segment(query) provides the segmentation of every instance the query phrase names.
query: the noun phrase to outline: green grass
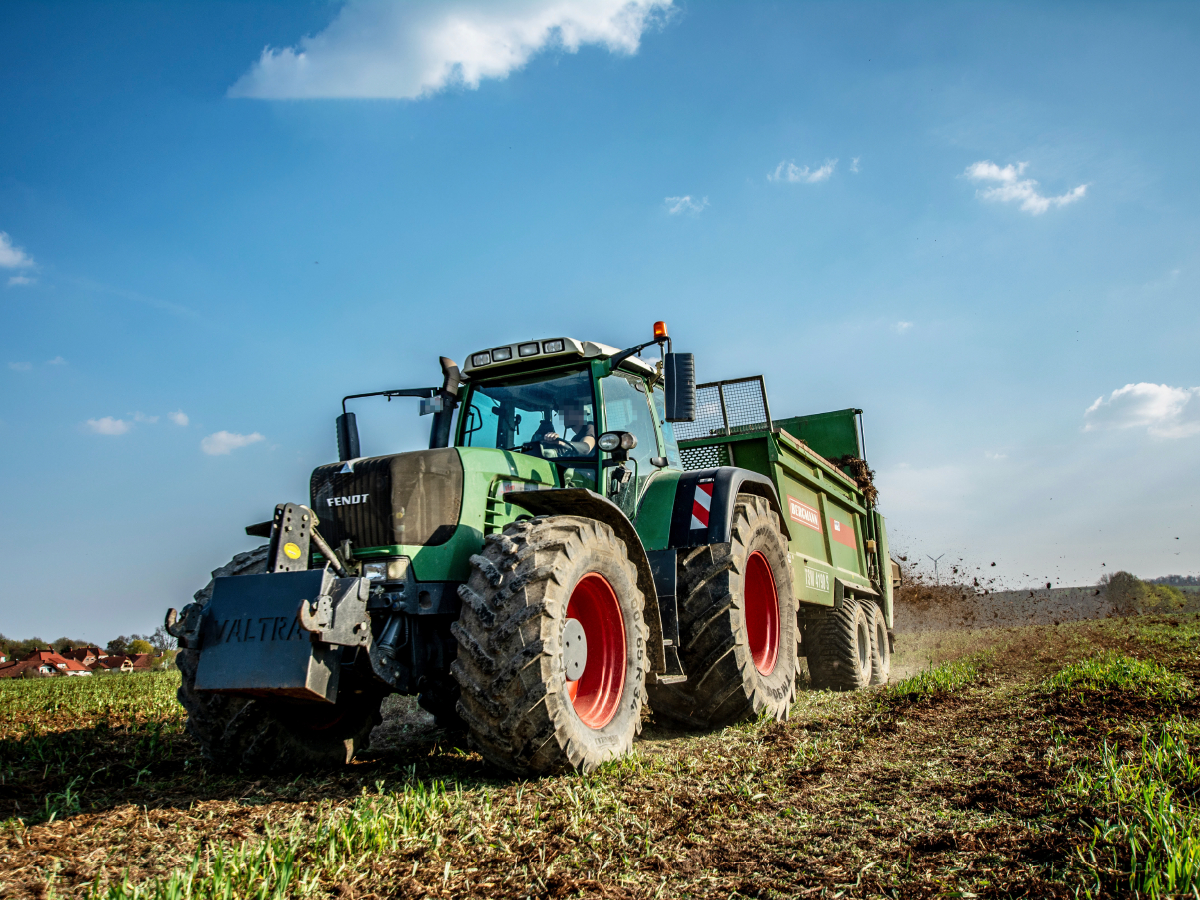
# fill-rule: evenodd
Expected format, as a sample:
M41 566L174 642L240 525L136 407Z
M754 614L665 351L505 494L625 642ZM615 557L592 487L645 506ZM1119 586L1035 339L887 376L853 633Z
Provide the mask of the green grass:
M905 701L912 702L955 691L978 680L980 673L979 661L975 658L965 658L928 668L912 676L887 687L883 693L883 699L893 701Z
M1152 660L1143 660L1119 653L1108 651L1068 665L1042 683L1047 691L1068 694L1083 691L1103 692L1120 691L1164 702L1176 702L1190 693L1190 685L1186 679Z
M33 732L44 733L68 727L92 727L99 722L114 724L155 721L166 723L182 723L185 714L174 696L179 684L179 672L159 673L109 673L83 677L54 677L31 679L12 679L0 681L0 706L5 710L0 722L0 739Z
M232 898L263 900L312 894L322 884L352 882L372 867L372 861L415 847L437 847L450 814L463 808L462 791L448 792L442 782L425 783L412 779L399 791L386 791L383 781L377 784L375 793L364 792L352 805L326 810L313 826L297 815L276 827L266 826L264 838L235 845L219 844L198 850L188 865L135 884L127 877L106 883L98 878L87 893L91 900L214 900Z
M1200 897L1200 756L1195 747L1200 731L1195 722L1176 721L1163 725L1157 735L1144 734L1136 752L1124 753L1106 743L1098 762L1073 770L1071 789L1098 812L1088 845L1079 851L1080 862L1095 875L1088 896L1104 895L1106 883L1126 884L1129 890L1147 898Z
M0 786L7 811L0 815L25 824L57 820L88 808L90 793L98 786L118 787L138 782L155 772L167 772L177 763L183 738L184 714L175 697L180 675L176 673L99 674L88 678L68 677L0 680Z

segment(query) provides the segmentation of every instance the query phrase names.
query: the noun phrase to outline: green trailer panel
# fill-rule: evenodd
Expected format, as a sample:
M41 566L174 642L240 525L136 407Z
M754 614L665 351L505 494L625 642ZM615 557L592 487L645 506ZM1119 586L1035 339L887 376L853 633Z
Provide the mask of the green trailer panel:
M861 448L857 420L860 410L848 409L815 415L771 420L761 377L698 386L698 408L702 411L695 424L676 427L685 468L692 470L732 464L770 477L788 521L796 598L802 603L823 606L839 605L847 591L877 597L889 627L892 621L890 572L883 517L868 505L859 485L829 459L846 456L860 457ZM752 396L761 390L761 399Z

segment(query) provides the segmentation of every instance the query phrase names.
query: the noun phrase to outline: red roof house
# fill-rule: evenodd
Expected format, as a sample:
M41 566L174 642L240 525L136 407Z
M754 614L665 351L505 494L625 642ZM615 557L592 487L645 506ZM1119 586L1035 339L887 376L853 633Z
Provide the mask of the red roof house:
M64 651L61 655L67 659L72 659L77 661L88 667L92 666L98 659L104 658L107 654L98 648L94 647L88 647L84 648L75 648Z
M127 656L114 654L98 659L91 667L91 671L114 671L127 672L132 671L134 667L131 659Z
M67 659L48 648L44 650L34 650L22 661L0 665L0 677L16 677L30 671L35 671L40 674L50 675L88 676L92 674L88 667L76 660Z

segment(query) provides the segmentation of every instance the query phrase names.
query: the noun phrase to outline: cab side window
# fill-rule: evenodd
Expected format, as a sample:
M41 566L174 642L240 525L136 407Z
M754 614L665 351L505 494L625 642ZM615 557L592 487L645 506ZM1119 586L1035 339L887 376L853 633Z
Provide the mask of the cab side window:
M658 419L664 443L665 455L670 468L683 469L682 465L678 442L674 434L673 423L666 421L665 400L665 392L661 379L653 390L653 399L654 409Z
M614 496L610 495L632 520L636 512L636 501L646 480L656 471L649 460L659 454L655 426L645 381L638 376L623 372L615 372L602 380L605 419L604 431L628 431L637 438L637 446L629 452L629 461L625 467L634 474ZM609 474L616 470L609 468Z

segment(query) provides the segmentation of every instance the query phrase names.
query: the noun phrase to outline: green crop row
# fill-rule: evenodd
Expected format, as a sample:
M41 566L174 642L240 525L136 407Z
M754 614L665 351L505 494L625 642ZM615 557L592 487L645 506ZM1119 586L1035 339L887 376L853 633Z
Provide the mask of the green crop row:
M189 864L161 877L134 884L127 876L118 881L93 883L88 894L90 900L266 900L312 894L321 882L337 882L369 870L371 859L390 854L410 844L435 845L440 839L440 826L455 799L461 804L461 792L448 792L442 782L426 784L411 778L401 791L387 792L380 781L374 794L363 793L351 806L327 811L312 828L298 818L277 830L267 826L264 839L235 846L215 845L197 851Z
M942 693L952 692L976 681L980 674L979 662L974 658L965 658L925 669L914 675L889 686L882 692L884 701L914 701Z
M1200 897L1200 810L1197 793L1200 788L1200 754L1195 746L1200 730L1195 723L1176 720L1163 726L1157 735L1145 734L1137 751L1127 754L1106 743L1098 762L1078 768L1071 775L1070 789L1098 812L1088 845L1079 851L1080 862L1097 878L1089 894L1096 897L1104 893L1104 882L1124 881L1135 896L1150 898Z
M1143 660L1109 651L1068 665L1044 682L1044 688L1048 691L1069 694L1084 691L1121 691L1163 702L1175 702L1190 694L1190 687L1186 679L1152 660Z
M40 732L87 727L103 721L115 724L156 720L167 722L181 722L185 714L174 696L179 684L179 672L158 673L114 673L83 677L54 677L31 679L15 679L0 681L0 705L5 711L0 723L0 738L26 733L31 729Z

